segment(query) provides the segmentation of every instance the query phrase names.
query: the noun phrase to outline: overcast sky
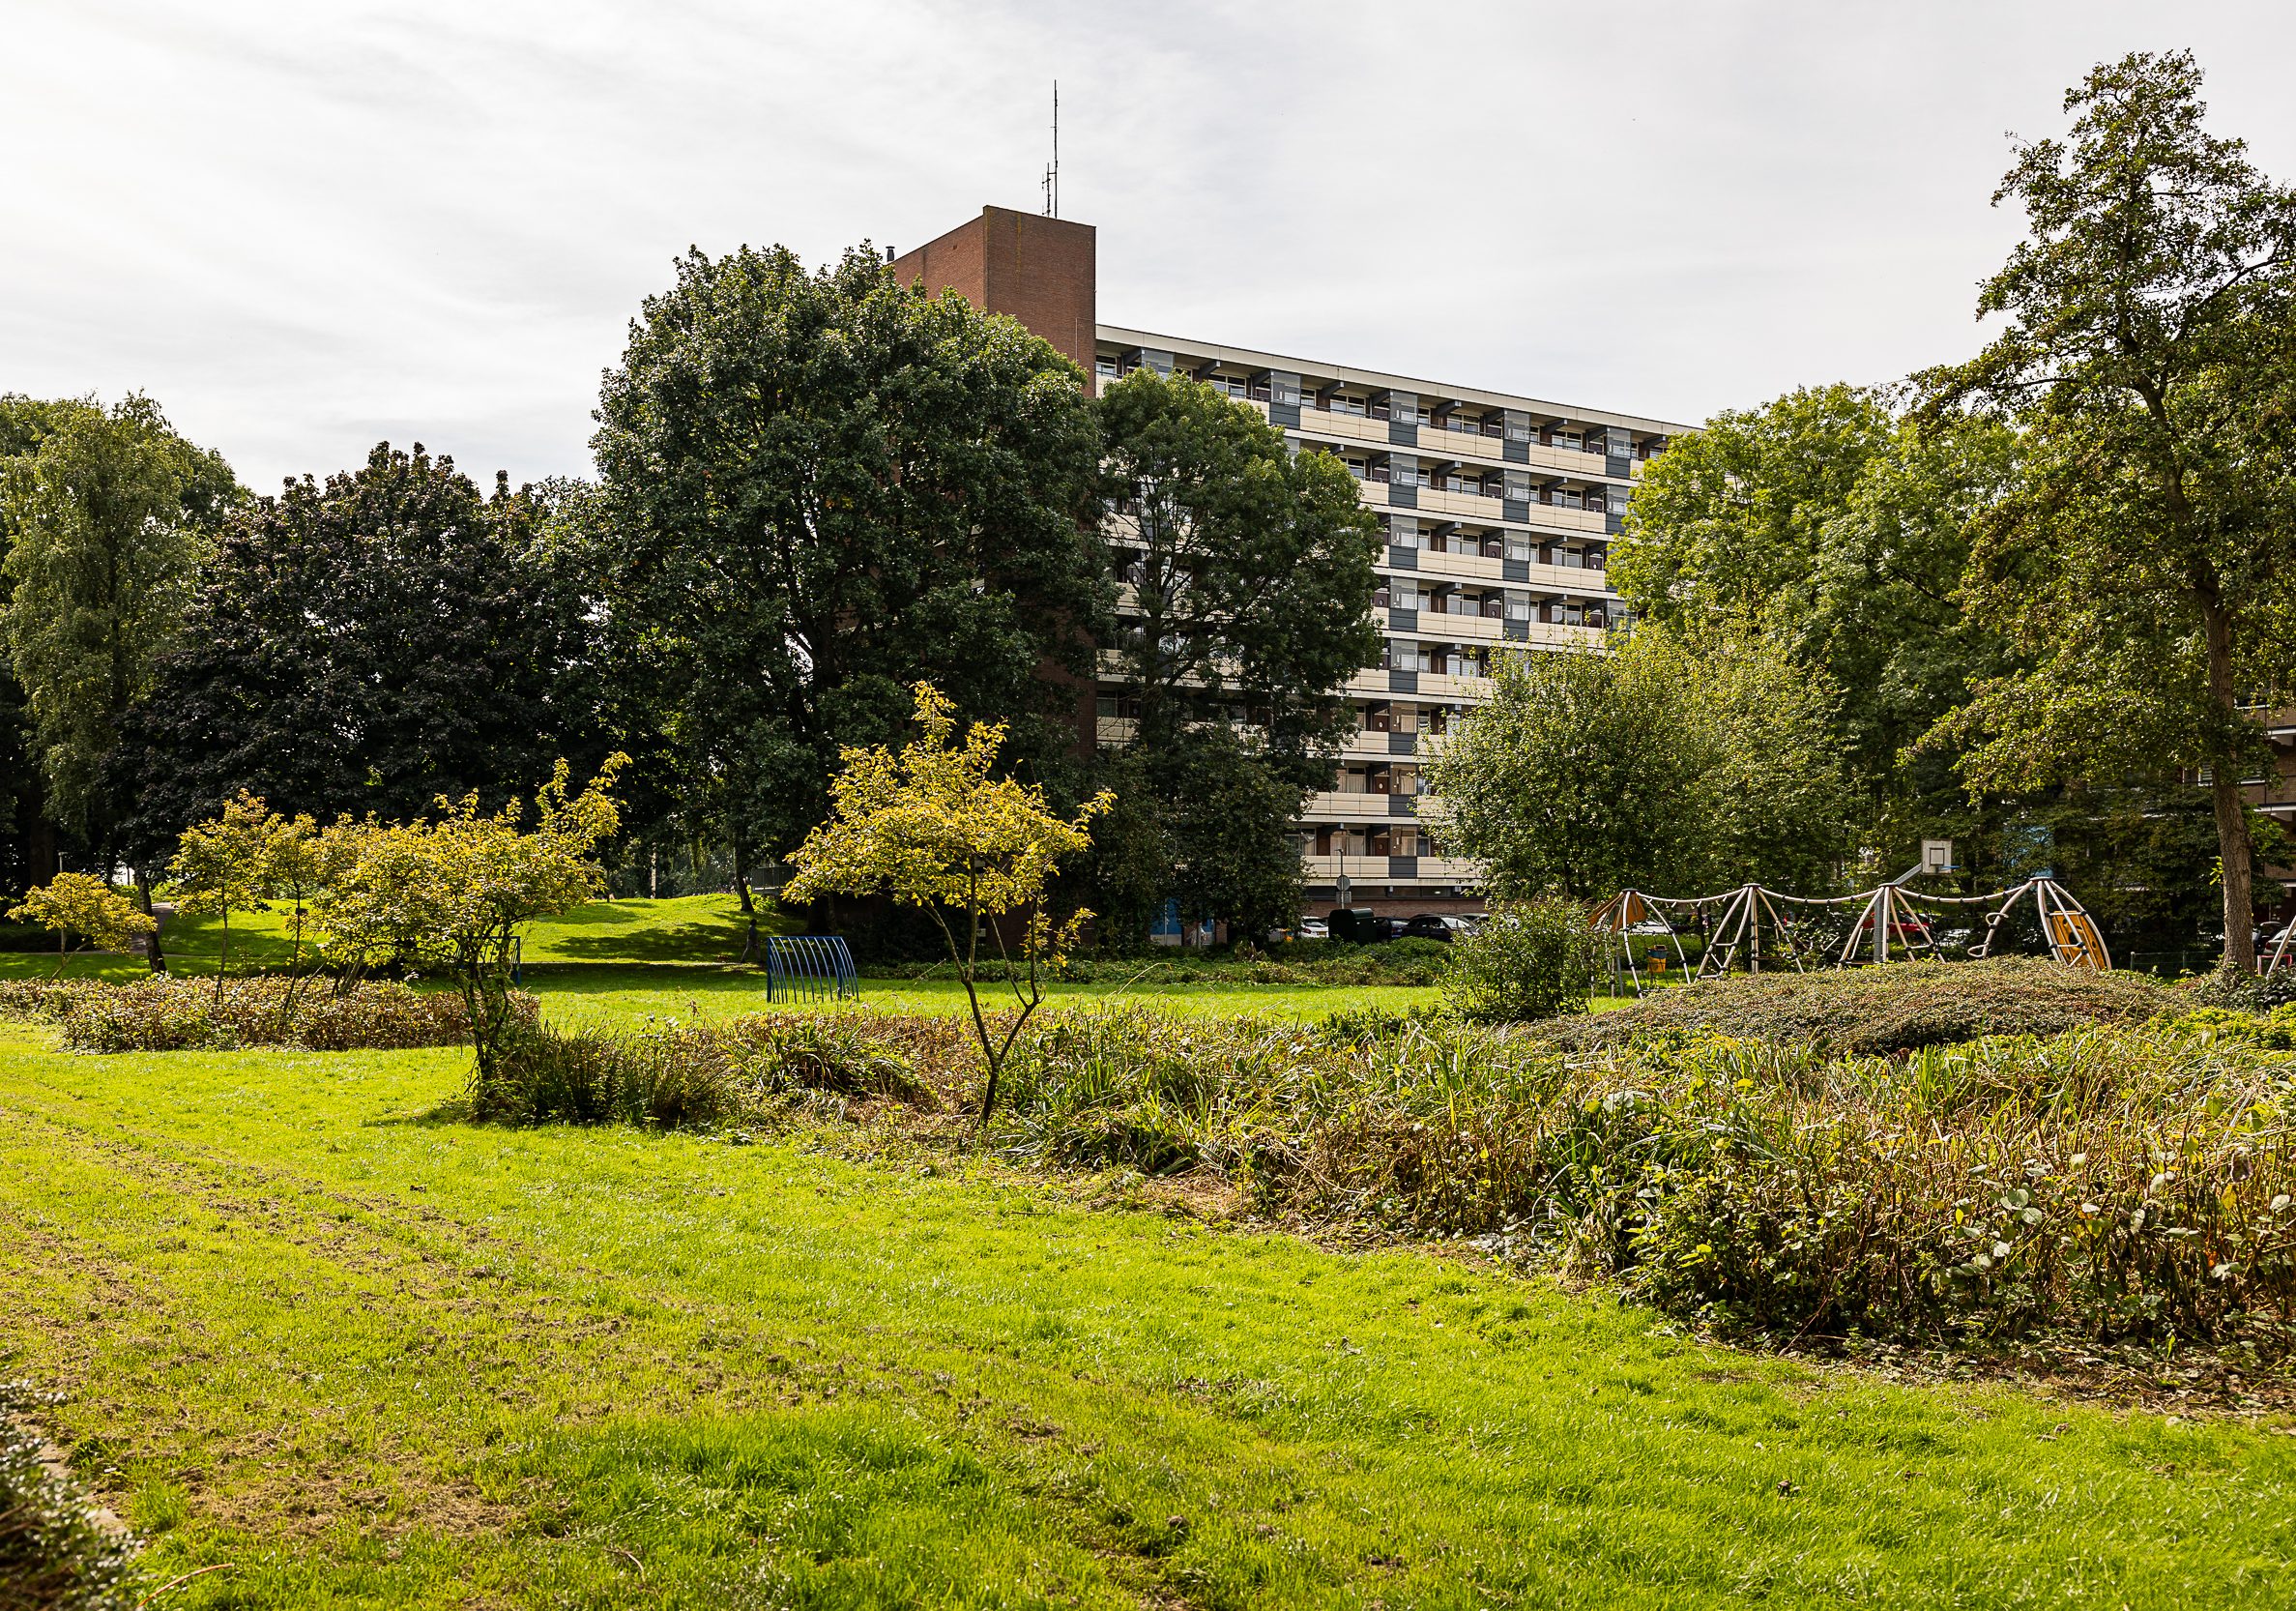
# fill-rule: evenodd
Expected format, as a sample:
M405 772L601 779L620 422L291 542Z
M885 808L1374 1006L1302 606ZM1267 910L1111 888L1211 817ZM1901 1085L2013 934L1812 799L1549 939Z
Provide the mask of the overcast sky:
M2244 134L2267 173L2296 182L2296 9L2283 0L1705 3L1044 4L899 0L588 3L0 0L0 392L156 395L183 432L224 453L250 485L354 465L376 439L421 440L482 477L585 473L599 370L617 361L628 320L683 249L785 243L813 262L862 239L906 249L993 204L1038 207L1053 78L1061 84L1062 215L1098 225L1100 317L1109 322L1685 422L1827 379L1882 380L1970 350L1973 287L2018 238L2020 220L1988 204L2016 134L2058 132L2062 91L2096 62L2135 48L2194 48L2219 132Z

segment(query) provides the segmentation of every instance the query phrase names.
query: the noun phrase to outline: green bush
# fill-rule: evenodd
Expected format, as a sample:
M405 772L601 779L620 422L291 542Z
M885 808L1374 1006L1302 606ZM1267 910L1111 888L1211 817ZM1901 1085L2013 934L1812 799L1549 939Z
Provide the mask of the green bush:
M1456 956L1444 985L1446 1003L1461 1018L1475 1022L1528 1022L1586 1011L1593 971L1601 959L1601 938L1590 929L1585 910L1565 898L1547 899L1496 906L1484 927L1452 943Z
M41 1445L25 1420L52 1400L22 1382L0 1383L0 1611L129 1611L144 1602L133 1593L133 1540L101 1523L91 1500L43 1462Z
M2044 959L2012 957L1978 962L1920 961L1859 968L1717 978L1660 991L1630 1007L1539 1031L1554 1043L1574 1050L1616 1048L1656 1036L1705 1035L1761 1039L1791 1046L1816 1045L1838 1052L1887 1053L1998 1035L2050 1035L2096 1024L2139 1022L2187 1005L2178 994L2143 976L2126 973L2098 974Z
M75 1049L106 1053L282 1045L310 1050L396 1049L464 1043L469 1040L466 1011L458 994L418 990L391 981L366 981L336 991L325 981L263 977L224 981L219 993L214 981L159 975L125 985L83 981L29 986L18 981L0 988L0 1014L59 1022L65 1042ZM520 996L514 1005L531 1021L533 998Z

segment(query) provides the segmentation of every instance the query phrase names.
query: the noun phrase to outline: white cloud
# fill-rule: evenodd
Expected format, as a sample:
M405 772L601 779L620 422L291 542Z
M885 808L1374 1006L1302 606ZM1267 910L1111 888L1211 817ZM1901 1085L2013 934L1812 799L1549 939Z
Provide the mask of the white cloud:
M2176 15L2119 0L1944 0L1925 7L1665 0L1607 9L1547 4L939 4L895 0L810 4L167 4L162 0L0 0L0 125L13 160L0 198L0 387L42 394L152 392L188 433L225 452L252 484L356 464L376 438L421 439L482 475L583 471L597 375L679 251L782 241L815 260L864 237L906 248L993 203L1034 206L1052 77L1063 86L1063 213L1100 226L1101 316L1112 321L1683 420L1826 378L1883 379L1969 349L1972 287L2016 239L2017 220L1987 206L2009 151L2004 131L2054 132L2061 91L2100 58L2188 44L2200 53L2219 131L2246 134L2266 170L2296 181L2296 106L2283 92L2296 22L2282 5L2223 3Z

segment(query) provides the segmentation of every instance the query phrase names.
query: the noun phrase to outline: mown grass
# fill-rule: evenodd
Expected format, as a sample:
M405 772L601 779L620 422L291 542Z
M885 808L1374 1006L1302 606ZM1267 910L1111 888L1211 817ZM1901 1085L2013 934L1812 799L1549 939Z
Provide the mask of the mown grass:
M2264 1427L2069 1405L1999 1388L1913 1389L1696 1345L1639 1310L1413 1250L1351 1255L1120 1205L1133 1187L1114 1176L1064 1188L921 1154L842 1157L795 1137L763 1144L610 1128L509 1130L437 1122L466 1069L456 1051L63 1056L18 1027L0 1045L0 1370L71 1390L53 1426L83 1475L151 1535L155 1577L228 1563L168 1596L169 1607L406 1605L2004 1606L2284 1605L2290 1598L2296 1449Z
M652 1019L719 1018L767 1009L766 978L756 970L707 967L670 968L633 966L529 967L523 985L540 998L553 1020L572 1026L627 1027ZM1440 993L1433 987L1193 984L1046 984L1044 988L1052 1008L1148 1001L1162 1010L1192 1013L1255 1013L1308 1018L1347 1008L1403 1009L1436 1001ZM969 1011L965 988L955 980L885 980L862 978L860 1003L875 1011L961 1016ZM982 990L984 1009L1009 1008L1013 998L1002 984ZM834 1002L800 1002L792 1007L834 1011Z

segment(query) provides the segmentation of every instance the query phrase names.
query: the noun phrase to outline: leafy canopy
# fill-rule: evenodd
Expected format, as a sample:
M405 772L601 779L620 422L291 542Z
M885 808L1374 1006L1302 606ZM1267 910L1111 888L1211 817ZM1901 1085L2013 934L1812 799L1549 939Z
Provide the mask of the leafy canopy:
M594 445L603 485L596 520L597 573L635 722L660 754L688 823L728 839L744 881L753 847L785 852L821 818L842 748L889 742L902 728L913 682L929 680L965 712L1004 717L1017 754L1050 779L1064 766L1074 734L1074 689L1040 674L1048 664L1090 676L1090 635L1105 609L1104 564L1088 521L1100 443L1080 371L1011 319L984 314L953 293L931 298L905 287L865 245L815 273L784 248L682 259L673 287L646 301L620 366L605 377Z
M377 444L360 468L316 482L307 476L238 512L226 524L175 650L160 665L156 686L130 715L117 776L139 802L126 835L136 847L165 845L242 790L324 822L345 813L398 821L421 814L436 797L477 791L488 809L524 790L562 755L592 766L607 747L599 726L599 656L582 570L545 536L558 491L497 485L486 495L449 457Z
M76 933L101 950L126 950L134 937L156 932L156 920L136 909L131 900L104 880L84 872L61 871L46 886L33 888L8 914L13 921L37 924L64 937Z
M2250 701L2286 693L2296 646L2296 192L2268 181L2246 159L2244 143L2206 132L2199 72L2189 53L2134 53L2095 70L2064 98L2071 136L2025 145L1994 197L2023 204L2029 234L1979 294L1979 315L2002 315L2006 328L1975 360L1922 376L1933 416L1966 407L2008 416L2024 428L2028 459L2016 488L1983 518L1971 559L1971 607L2025 654L2027 665L1988 681L1939 737L1970 746L1962 770L1973 792L2131 770L2209 769L2223 875L2227 967L2252 967L2252 835L2237 781L2266 751Z
M1600 649L1518 653L1496 664L1492 700L1457 720L1429 766L1430 816L1448 849L1485 861L1487 887L1500 900L1526 900L1552 893L1597 898L1630 886L1676 895L1752 880L1809 891L1829 886L1846 848L1846 791L1831 728L1834 695L1822 677L1798 666L1766 638L1737 638L1693 648L1650 623Z
M157 661L178 636L184 610L214 530L243 495L225 461L176 435L156 402L135 394L106 411L85 401L9 410L22 427L16 454L0 454L0 537L8 544L0 574L8 589L0 619L11 668L23 690L51 820L105 849L121 803L104 786L104 767L119 743L122 717L153 685Z

